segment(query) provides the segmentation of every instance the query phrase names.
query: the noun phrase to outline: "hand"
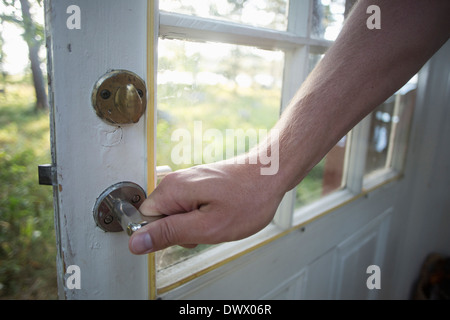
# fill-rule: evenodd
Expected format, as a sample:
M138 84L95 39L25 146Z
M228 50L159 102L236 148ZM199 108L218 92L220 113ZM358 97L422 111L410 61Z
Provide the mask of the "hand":
M237 164L224 161L216 163L198 166L172 173L166 176L152 193L143 203L140 208L141 214L149 216L162 214L167 216L143 227L132 235L129 241L129 250L135 254L143 254L160 250L173 245L180 245L185 247L192 248L199 244L213 244L242 239L256 233L270 223L284 194L276 184L276 177L260 175L260 166L253 164Z

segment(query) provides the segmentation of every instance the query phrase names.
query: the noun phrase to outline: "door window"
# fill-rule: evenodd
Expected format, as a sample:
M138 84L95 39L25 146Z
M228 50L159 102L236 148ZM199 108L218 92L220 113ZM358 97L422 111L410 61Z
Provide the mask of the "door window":
M269 131L297 89L335 40L354 1L336 0L291 1L283 0L246 0L194 1L160 0L157 89L157 166L170 165L174 170L228 158L246 151L258 142L260 132ZM341 140L294 190L285 197L273 222L258 234L240 241L211 246L202 245L194 249L171 247L156 254L157 293L162 294L229 261L265 244L289 229L298 228L318 216L365 192L362 184L370 180L371 173L385 169L370 186L375 187L397 177L402 168L414 100L412 90L390 98L369 116L371 121L365 121ZM362 142L356 137L364 131L370 132ZM237 130L244 136L243 143L237 143Z
M195 16L239 23L257 27L269 28L277 30L286 31L287 26L288 0L202 0L201 2L197 0L165 0L160 2L160 9L168 12L172 12Z

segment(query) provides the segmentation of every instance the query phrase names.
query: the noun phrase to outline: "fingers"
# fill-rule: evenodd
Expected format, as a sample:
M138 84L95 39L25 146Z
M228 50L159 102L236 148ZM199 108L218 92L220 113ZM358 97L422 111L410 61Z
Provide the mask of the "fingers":
M249 183L248 175L242 174L240 166L216 165L197 167L188 170L176 172L166 176L144 202L139 209L143 215L164 215L166 216L143 227L133 234L129 241L129 250L135 254L144 254L161 250L174 245L180 245L191 249L198 244L216 244L221 242L238 240L251 235L260 230L270 222L282 197L262 195L262 191L258 183Z
M189 176L186 172L179 171L168 174L142 204L138 210L145 216L170 215L189 212L197 209L201 203L199 199L202 197L203 193L198 191L198 184L188 181Z
M130 251L135 254L143 254L157 251L176 244L189 248L194 248L204 233L203 227L206 221L202 218L203 214L198 211L198 202L196 201L195 193L192 192L194 188L191 182L188 187L184 187L184 179L180 179L180 175L178 171L177 173L172 173L165 177L154 191L148 197L138 209L144 216L150 216L165 215L166 217L143 227L130 238L129 245ZM186 172L182 176L186 176Z

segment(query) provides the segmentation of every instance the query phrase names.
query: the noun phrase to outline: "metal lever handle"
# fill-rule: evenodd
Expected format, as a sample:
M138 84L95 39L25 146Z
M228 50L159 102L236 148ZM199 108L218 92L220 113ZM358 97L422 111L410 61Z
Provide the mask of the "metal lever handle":
M105 198L105 200L112 213L117 219L121 226L124 231L130 236L136 231L149 223L158 220L164 216L160 216L150 217L144 216L130 203L126 201L115 199L110 195Z
M126 231L129 236L145 225L164 217L163 215L157 216L144 216L139 212L138 208L146 198L145 193L141 187L131 182L121 182L110 187L103 192L97 200L94 209L94 218L98 226L104 231L111 232Z

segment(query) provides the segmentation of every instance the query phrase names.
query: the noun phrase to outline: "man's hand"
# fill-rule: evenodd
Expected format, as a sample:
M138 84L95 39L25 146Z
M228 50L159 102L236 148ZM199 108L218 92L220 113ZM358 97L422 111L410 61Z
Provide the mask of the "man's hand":
M225 161L212 164L194 167L169 174L160 183L154 191L141 206L140 210L143 215L157 215L162 214L167 216L143 227L132 235L129 241L129 250L135 254L143 254L160 250L173 245L180 245L190 248L194 247L198 244L213 244L242 239L255 233L270 223L284 194L280 187L276 182L276 176L265 176L260 174L260 166L255 164L235 164Z

